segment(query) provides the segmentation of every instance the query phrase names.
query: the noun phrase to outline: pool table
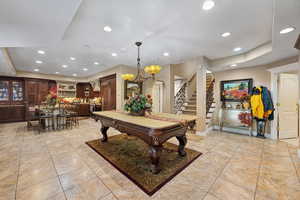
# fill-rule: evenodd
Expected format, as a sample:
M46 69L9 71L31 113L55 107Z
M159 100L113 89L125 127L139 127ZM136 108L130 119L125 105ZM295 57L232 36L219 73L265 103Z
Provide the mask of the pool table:
M184 149L187 142L186 136L186 132L189 127L194 127L196 120L196 116L188 115L180 115L164 113L154 113L149 116L145 117L141 116L132 116L126 113L113 111L103 111L99 112L93 112L93 116L96 121L100 121L102 125L101 128L102 137L101 142L108 142L107 130L112 127L123 133L130 135L135 136L141 139L149 145L149 154L151 161L151 171L156 174L160 172L159 162L161 149L163 144L169 139L173 137L176 137L179 143L178 152L181 157L187 155Z

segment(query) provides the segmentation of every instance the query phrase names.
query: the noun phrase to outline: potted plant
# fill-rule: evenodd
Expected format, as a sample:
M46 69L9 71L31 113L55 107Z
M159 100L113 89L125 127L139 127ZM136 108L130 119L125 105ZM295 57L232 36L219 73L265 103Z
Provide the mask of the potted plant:
M57 103L57 97L56 93L55 93L51 91L50 91L46 98L46 101L47 105L54 107Z
M141 94L128 98L130 99L126 100L124 107L125 111L129 112L129 114L136 116L144 116L146 111L151 112L152 104L151 94L146 96Z

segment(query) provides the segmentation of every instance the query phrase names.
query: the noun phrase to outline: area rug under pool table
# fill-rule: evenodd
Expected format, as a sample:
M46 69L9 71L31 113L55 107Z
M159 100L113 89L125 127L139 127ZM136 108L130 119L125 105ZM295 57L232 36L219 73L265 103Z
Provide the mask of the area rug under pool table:
M174 144L166 142L163 146L163 149L161 153L160 162L161 170L159 174L153 174L150 170L150 160L148 152L148 145L141 140L135 137L129 136L125 134L119 134L108 138L108 142L102 143L99 139L87 142L86 143L95 151L110 163L117 169L132 181L146 193L151 196L170 180L183 170L197 158L202 154L202 153L186 148L185 149L187 155L184 157L179 156L177 152L178 146Z

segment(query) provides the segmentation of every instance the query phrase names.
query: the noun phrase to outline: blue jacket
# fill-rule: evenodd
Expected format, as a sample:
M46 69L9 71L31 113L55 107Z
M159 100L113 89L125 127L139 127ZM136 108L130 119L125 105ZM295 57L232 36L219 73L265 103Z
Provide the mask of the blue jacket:
M264 107L264 112L269 116L265 116L270 120L273 120L274 118L273 113L275 109L274 108L273 102L271 96L270 92L267 88L262 86L261 89L262 87L262 99Z

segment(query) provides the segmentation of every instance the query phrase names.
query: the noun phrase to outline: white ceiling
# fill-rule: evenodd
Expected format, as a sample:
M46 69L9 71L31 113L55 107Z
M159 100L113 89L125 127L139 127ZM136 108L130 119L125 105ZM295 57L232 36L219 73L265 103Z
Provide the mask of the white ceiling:
M145 65L153 63L164 64L172 64L181 62L190 58L201 56L206 56L210 59L215 59L237 55L232 50L238 46L243 48L242 53L249 51L260 45L272 40L273 49L272 54L238 65L242 67L269 62L296 55L297 51L292 48L300 29L300 0L216 0L216 6L211 10L207 11L201 10L204 0L191 0L187 1L177 0L130 0L126 1L116 0L53 0L49 1L31 0L24 1L12 0L0 0L0 47L10 47L9 52L15 66L18 70L32 71L38 67L42 73L53 74L57 71L61 74L71 76L74 72L80 76L87 76L119 64L136 66L136 48L133 42L143 40L142 53L142 63ZM298 28L294 32L284 35L279 35L279 31L288 24ZM102 31L105 25L111 26L113 30L110 34ZM222 39L221 34L227 31L231 32L232 36ZM45 55L36 54L39 49L46 51ZM162 52L170 52L170 57L164 57ZM35 64L35 60L42 60L43 64ZM60 66L66 63L69 67L65 69ZM110 56L113 52L118 53L117 57ZM71 56L76 57L76 61L69 60ZM101 65L93 65L96 60ZM88 71L83 71L82 68L88 68Z
M271 53L260 57L252 61L245 63L241 64L240 67L245 67L265 64L280 60L294 56L299 55L299 51L294 48L296 41L300 33L300 0L276 0L275 3L274 22L272 36L272 45L273 49ZM280 30L287 27L292 26L296 28L296 30L290 33L283 35L280 34Z

